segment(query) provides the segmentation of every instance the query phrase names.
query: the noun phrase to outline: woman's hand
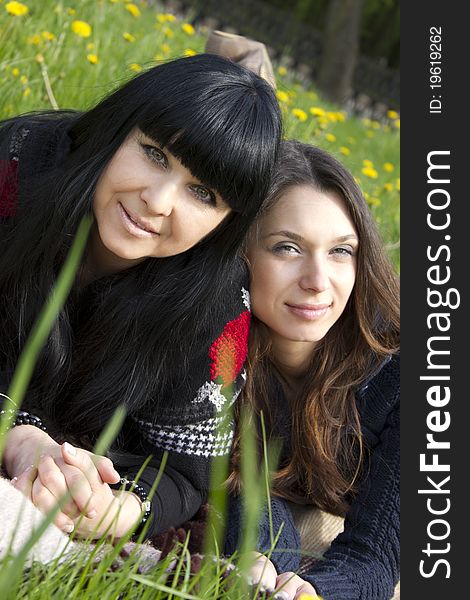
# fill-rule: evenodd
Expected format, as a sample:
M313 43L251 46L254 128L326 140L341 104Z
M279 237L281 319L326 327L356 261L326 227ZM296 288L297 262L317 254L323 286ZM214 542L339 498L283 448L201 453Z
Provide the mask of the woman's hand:
M318 598L315 588L311 584L304 580L299 576L292 572L286 572L278 575L276 582L276 593L275 597L281 600L307 600L307 597Z
M116 492L109 487L108 482L104 482L100 473L107 473L109 483L119 482L119 475L112 466L111 461L65 443L61 447L61 458L54 458L48 454L41 456L37 469L28 469L17 479L15 487L23 492L42 512L50 512L69 492L71 499L61 509L56 516L54 521L57 526L69 533L74 530L81 537L100 537L107 532L118 537L123 536L139 518L141 511L140 500L133 494Z
M255 561L250 571L250 578L253 585L260 585L267 590L275 593L274 597L279 600L304 600L300 597L304 594L308 596L317 597L317 593L312 585L304 580L299 576L292 572L288 572L278 575L275 567L271 561L265 556L257 552L255 553Z

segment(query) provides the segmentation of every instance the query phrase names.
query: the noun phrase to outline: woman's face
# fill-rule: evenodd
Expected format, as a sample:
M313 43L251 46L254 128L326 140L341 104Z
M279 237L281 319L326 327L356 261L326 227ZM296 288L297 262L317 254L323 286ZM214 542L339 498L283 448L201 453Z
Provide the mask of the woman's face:
M307 185L288 188L281 198L259 221L257 231L252 237L248 252L251 269L251 289L252 309L257 318L266 324L275 341L288 340L292 342L307 342L310 349L322 339L342 314L353 289L356 273L356 257L359 243L356 230L341 198L333 193L322 193Z
M124 269L149 257L165 257L182 253L193 246L220 224L231 209L220 196L197 180L187 168L167 150L157 146L155 142L136 129L131 133L111 160L98 181L93 206L97 229L95 233L94 248L95 259L114 263L116 270Z

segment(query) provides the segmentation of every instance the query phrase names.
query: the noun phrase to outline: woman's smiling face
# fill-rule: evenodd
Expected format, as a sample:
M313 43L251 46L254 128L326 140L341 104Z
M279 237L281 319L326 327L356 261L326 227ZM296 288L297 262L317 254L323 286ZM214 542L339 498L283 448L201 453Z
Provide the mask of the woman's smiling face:
M276 203L259 221L249 244L248 255L251 271L251 288L252 310L256 317L267 325L274 339L292 342L310 342L306 346L312 349L326 334L343 313L354 286L356 273L356 258L359 242L356 230L341 198L333 193L319 191L307 185L289 187Z
M195 178L189 170L167 150L159 146L139 130L134 130L123 143L101 175L97 185L93 204L96 226L93 242L95 260L113 263L119 271L151 257L166 257L182 253L196 244L220 224L230 211L230 207L215 191L208 188Z

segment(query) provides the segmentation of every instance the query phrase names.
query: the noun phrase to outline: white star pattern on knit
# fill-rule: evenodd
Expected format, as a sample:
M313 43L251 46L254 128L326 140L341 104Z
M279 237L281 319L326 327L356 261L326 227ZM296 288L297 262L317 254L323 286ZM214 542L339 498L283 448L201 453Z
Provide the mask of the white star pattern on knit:
M250 295L249 291L242 287L241 289L242 295L242 299L243 303L247 309L247 310L251 310L251 302Z

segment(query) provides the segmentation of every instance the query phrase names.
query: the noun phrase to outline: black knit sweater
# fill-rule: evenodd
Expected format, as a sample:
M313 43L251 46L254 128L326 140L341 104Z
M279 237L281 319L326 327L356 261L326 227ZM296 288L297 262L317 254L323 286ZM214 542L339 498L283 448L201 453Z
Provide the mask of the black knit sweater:
M369 456L358 491L346 516L344 531L334 541L322 560L318 560L302 577L311 583L325 600L386 600L392 598L399 576L399 486L400 466L399 443L399 356L392 356L376 375L362 385L355 395L361 421L364 442L369 450ZM287 503L278 498L272 498L273 529L276 533L284 521L284 526L277 547L281 549L293 549L295 552L281 551L273 553L272 558L278 572L298 571L300 564L299 546L300 539ZM230 555L236 548L241 519L239 501L232 499L229 530L226 549ZM271 547L269 521L266 513L261 523L259 550L264 551ZM273 400L279 407L288 406L280 387L276 385L277 393L273 393Z
M246 355L250 319L247 268L241 261L234 261L233 268L227 275L222 304L214 301L213 318L199 329L198 339L191 356L185 347L179 348L177 376L168 388L160 391L158 399L149 399L144 409L129 413L119 437L119 443L109 454L121 475L133 480L150 454L152 459L139 478L139 483L149 491L157 475L164 452L168 452L167 465L152 501L152 517L147 536L151 536L172 526L177 526L194 515L205 500L208 492L211 457L228 454L233 436L233 422L225 413L226 406L235 401L244 383L244 363ZM50 167L56 154L63 152L66 121L54 120L49 123L33 118L29 120L20 119L0 130L0 235L7 235L9 220L14 219L22 196L19 192L28 185L29 166L33 160L35 169ZM86 292L69 299L62 317L69 320L76 347L79 346L81 328L98 307L102 290L99 282L88 286ZM71 438L55 423L53 411L42 409L40 396L28 392L21 408L42 418L52 436L58 441ZM12 375L12 365L5 365L0 352L0 391L6 393ZM6 308L0 311L0 336L4 330L9 314ZM73 364L64 394L73 387ZM67 415L67 398L55 410ZM92 434L92 441L100 435L98 430ZM16 351L12 340L11 355ZM88 377L95 376L93 367ZM0 410L4 401L0 396ZM68 431L74 433L72 423Z

